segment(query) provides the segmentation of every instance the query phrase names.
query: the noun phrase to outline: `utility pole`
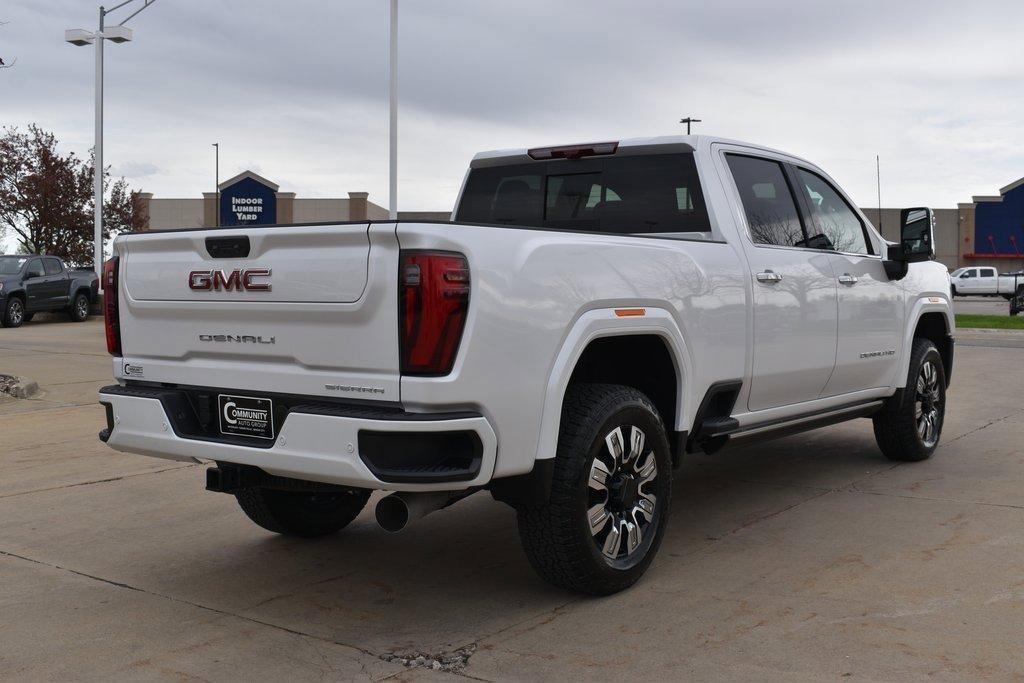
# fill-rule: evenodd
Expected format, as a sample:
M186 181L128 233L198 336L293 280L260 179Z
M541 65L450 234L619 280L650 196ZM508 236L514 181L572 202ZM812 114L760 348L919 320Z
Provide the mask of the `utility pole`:
M212 145L215 149L215 227L219 227L220 198L219 183L219 143L212 143Z
M702 122L702 119L698 119L688 116L688 117L681 119L679 123L685 123L687 127L687 135L691 135L691 124L698 123Z

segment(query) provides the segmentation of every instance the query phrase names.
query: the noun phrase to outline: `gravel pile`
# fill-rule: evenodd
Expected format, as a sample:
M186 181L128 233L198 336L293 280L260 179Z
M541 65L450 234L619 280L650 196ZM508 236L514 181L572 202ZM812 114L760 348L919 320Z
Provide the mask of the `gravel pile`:
M452 673L461 673L466 667L477 646L474 643L450 652L432 653L413 652L409 653L386 653L379 656L384 661L399 663L408 668L424 668Z
M27 398L38 391L38 385L33 381L10 375L0 374L0 395L5 395L12 396L16 398Z

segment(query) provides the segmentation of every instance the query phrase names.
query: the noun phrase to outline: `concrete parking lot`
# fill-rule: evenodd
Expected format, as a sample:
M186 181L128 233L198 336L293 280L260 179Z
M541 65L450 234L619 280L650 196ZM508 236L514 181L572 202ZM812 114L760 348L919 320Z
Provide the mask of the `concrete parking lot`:
M942 444L930 462L895 466L879 455L866 419L753 447L690 458L677 474L674 510L661 553L640 585L604 600L582 598L550 588L534 576L519 548L513 511L483 495L473 496L394 536L377 529L370 512L333 539L302 541L277 537L250 524L228 496L203 491L203 467L115 454L96 440L104 419L94 392L111 377L98 320L76 326L58 318L0 331L0 372L31 376L43 389L31 400L0 399L0 676L7 679L361 679L440 680L466 676L483 680L728 678L1003 679L1024 677L1024 406L1024 350L1020 335L965 335L959 349ZM470 657L459 674L412 668L380 658L390 653L438 655L460 649Z

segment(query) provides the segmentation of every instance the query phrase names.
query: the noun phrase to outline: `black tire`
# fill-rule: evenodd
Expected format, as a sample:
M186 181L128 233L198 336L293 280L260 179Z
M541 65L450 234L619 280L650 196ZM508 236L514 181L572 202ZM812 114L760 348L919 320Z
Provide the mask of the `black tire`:
M285 535L311 538L333 534L344 528L356 518L369 499L370 491L365 489L355 489L339 492L298 492L259 488L251 488L237 492L235 496L243 512L254 522L266 530Z
M957 297L958 295L957 290L955 285L951 285L951 297Z
M79 293L74 298L68 311L69 317L72 322L83 322L88 321L90 309L90 302L87 295Z
M25 305L23 300L17 296L10 296L4 308L2 316L0 319L4 327L20 327L23 323L25 319Z
M945 372L941 356L933 343L928 339L916 338L913 342L910 365L906 387L889 400L880 412L873 417L874 429L877 444L887 458L894 461L909 462L926 460L934 453L939 441L944 420L946 387Z
M608 595L629 587L643 575L659 548L667 524L670 507L672 466L669 442L661 418L650 400L642 393L630 387L602 384L578 384L569 387L564 402L550 498L544 505L520 507L517 512L520 538L529 562L543 579L561 588L592 595ZM615 458L610 444L617 429L622 457ZM634 444L632 427L638 428L644 437L639 448ZM627 520L632 520L637 536L630 535ZM593 532L590 512L599 523ZM605 549L616 554L614 559L604 553ZM603 478L606 486L595 483Z

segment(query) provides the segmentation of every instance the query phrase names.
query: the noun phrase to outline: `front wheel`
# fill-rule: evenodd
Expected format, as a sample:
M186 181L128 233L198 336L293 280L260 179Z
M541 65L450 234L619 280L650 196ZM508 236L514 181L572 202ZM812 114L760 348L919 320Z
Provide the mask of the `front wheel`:
M913 342L909 373L906 387L893 397L873 419L876 442L886 457L895 461L919 461L927 459L934 453L939 441L944 420L946 388L945 373L941 356L931 340L916 338Z
M655 407L643 393L622 385L582 384L569 387L564 402L550 498L544 505L518 508L518 526L523 547L532 566L543 579L557 586L580 593L602 595L618 592L635 583L648 568L658 549L667 524L671 492L671 455L665 428Z
M72 322L83 322L87 320L89 316L90 304L88 297L83 294L78 294L74 299L69 310L69 316Z
M22 299L16 296L10 296L0 318L0 322L6 327L16 328L21 326L25 318L25 307Z
M260 488L243 489L235 494L238 504L246 515L256 524L269 531L286 535L311 538L333 534L344 528L356 518L369 499L370 491L366 489L353 489L345 491L315 492L299 492Z
M951 297L957 297L958 295L957 289L955 285L951 285Z

